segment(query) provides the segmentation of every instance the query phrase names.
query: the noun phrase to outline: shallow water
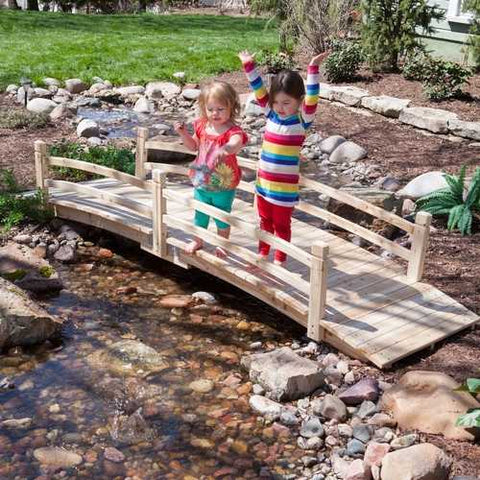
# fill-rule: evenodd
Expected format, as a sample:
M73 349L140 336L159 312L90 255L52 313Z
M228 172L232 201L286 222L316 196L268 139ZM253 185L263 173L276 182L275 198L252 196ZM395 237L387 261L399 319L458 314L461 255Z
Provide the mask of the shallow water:
M66 287L58 296L42 301L49 311L67 319L59 344L48 344L26 351L14 350L0 359L0 376L7 375L15 385L14 389L0 391L0 419L31 418L31 425L14 428L0 427L0 479L69 478L195 479L226 478L271 478L274 473L291 473L301 466L300 458L306 453L296 446L296 436L281 425L266 425L251 412L248 401L251 385L239 362L251 343L259 340L265 348L288 344L294 339L300 340L305 332L293 322L239 290L195 270L185 271L141 252L136 248L123 250L124 256L116 255L110 259L99 259L94 247L84 250L79 262L73 266L60 268ZM128 375L110 371L111 364L98 365L88 361L92 353L101 352L117 341L130 339L140 341L154 348L167 363L167 368L157 373L127 370ZM43 467L33 456L34 449L46 446L58 446L81 454L84 460L79 466L61 470ZM198 290L212 292L219 300L215 306L170 311L158 305L165 294L190 294ZM214 389L206 393L197 393L188 385L198 379L212 380ZM123 461L115 463L104 458L104 449L114 446L126 456Z

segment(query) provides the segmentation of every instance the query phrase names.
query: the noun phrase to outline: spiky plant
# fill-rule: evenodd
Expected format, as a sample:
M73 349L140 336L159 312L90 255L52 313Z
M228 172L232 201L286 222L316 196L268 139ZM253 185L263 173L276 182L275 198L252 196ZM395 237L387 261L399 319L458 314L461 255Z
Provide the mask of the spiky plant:
M419 199L416 203L417 209L426 211L434 215L448 215L447 229L452 230L458 228L462 235L471 235L473 220L480 221L480 167L477 167L474 174L467 193L464 196L465 190L465 184L466 166L463 166L458 176L448 174L444 174L448 187L434 192Z

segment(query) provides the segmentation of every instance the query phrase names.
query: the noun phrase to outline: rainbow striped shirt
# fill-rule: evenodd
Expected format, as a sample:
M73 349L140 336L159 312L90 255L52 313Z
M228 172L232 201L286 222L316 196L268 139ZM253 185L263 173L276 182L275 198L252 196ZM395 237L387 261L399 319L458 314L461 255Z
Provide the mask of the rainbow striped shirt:
M310 127L314 120L317 107L319 90L318 65L308 65L306 95L300 111L296 114L286 117L281 117L268 106L268 94L260 75L253 62L247 62L243 66L258 103L264 110L267 120L257 173L256 192L270 202L281 206L292 207L299 201L299 177L300 151L305 138L305 131Z

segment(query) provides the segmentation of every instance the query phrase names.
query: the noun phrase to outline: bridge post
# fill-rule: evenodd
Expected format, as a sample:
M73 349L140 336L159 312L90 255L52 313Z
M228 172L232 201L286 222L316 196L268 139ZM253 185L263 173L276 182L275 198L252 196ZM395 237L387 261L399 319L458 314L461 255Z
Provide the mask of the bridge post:
M48 196L48 188L45 181L46 179L47 167L47 147L46 143L40 140L34 142L35 169L36 173L36 184L37 188L41 189L43 193L46 201Z
M407 276L408 280L414 282L420 281L423 275L425 259L429 238L430 228L432 216L431 214L423 211L421 211L416 214L414 231L411 240L411 256L408 263Z
M140 126L137 130L137 139L135 161L135 176L143 180L145 179L145 171L144 164L147 160L147 151L145 147L145 144L148 138L148 129Z
M311 251L312 255L312 263L310 267L310 291L309 308L307 330L307 336L316 341L324 340L324 329L320 326L320 322L324 317L325 313L327 278L327 259L329 247L323 242L317 242L313 244Z
M166 180L166 174L157 169L152 171L154 188L153 193L153 209L152 213L153 217L152 219L153 231L153 251L159 254L162 258L166 256L166 240L167 232L166 227L163 222L163 215L166 214L166 200L163 193L163 189L165 188Z

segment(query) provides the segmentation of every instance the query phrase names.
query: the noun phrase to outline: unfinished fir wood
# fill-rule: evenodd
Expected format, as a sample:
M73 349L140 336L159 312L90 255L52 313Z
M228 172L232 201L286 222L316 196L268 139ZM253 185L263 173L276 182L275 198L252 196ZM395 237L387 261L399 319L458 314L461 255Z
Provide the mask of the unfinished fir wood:
M410 232L412 240L411 251L354 224L332 217L317 206L301 203L308 214L336 221L341 226L393 253L409 260L407 272L397 264L365 250L334 234L297 219L292 220L292 243L286 242L258 229L258 219L252 202L236 199L231 214L193 200L191 187L174 175L186 175L186 167L146 162L147 149L155 147L155 143L144 141L144 155L137 153L137 161L141 163L135 177L106 168L68 159L48 157L41 143L36 144L35 154L38 186L49 190L49 200L58 216L100 227L139 242L143 249L166 260L186 268L193 266L233 284L270 305L307 328L307 333L311 338L327 342L350 356L370 361L383 368L412 353L435 343L478 322L479 317L434 287L418 281L422 274L426 252L430 216L419 215L415 225L353 197L315 182L303 181L304 185L350 204ZM109 178L72 186L68 182L48 181L47 165L67 166L101 174ZM192 222L195 209L232 224L231 241L216 235L213 221L210 230L198 229ZM286 268L258 260L256 253L259 239L288 253ZM187 256L183 250L192 235L202 236L206 243L205 248ZM231 252L227 259L219 259L211 252L215 246L221 246ZM244 167L256 169L256 162L246 159ZM249 192L253 192L253 184L245 182L242 187ZM152 180L143 180L146 171L152 171Z

